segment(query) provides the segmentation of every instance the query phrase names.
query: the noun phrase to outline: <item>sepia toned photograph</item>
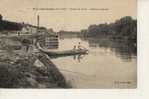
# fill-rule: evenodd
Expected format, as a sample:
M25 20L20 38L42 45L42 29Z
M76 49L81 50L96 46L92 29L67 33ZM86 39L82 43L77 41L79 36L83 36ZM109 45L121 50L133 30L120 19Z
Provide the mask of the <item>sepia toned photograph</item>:
M137 0L0 0L0 89L4 88L31 89L100 89L137 89Z

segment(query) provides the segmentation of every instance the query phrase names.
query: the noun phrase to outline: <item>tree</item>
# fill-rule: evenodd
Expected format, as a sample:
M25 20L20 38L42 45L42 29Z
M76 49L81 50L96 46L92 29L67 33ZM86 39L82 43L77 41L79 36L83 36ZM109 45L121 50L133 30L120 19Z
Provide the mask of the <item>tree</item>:
M0 22L2 19L2 15L0 13Z

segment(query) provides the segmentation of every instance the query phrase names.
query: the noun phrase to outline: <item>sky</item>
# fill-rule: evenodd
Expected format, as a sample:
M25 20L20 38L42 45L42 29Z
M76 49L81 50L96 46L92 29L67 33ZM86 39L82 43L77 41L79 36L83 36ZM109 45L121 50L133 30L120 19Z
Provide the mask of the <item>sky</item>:
M137 11L137 0L0 0L0 13L3 17L3 19L13 21L19 22L23 22L35 25L37 24L37 15L40 15L40 26L43 26L48 28L52 28L56 31L62 30L73 31L78 31L82 29L86 29L89 25L93 24L108 23L113 22L118 19L125 16L131 16L136 19ZM68 10L33 10L33 8L65 8ZM88 10L70 10L70 8L87 8ZM95 8L99 10L89 10L90 8ZM103 8L107 10L101 10L99 9L104 9Z

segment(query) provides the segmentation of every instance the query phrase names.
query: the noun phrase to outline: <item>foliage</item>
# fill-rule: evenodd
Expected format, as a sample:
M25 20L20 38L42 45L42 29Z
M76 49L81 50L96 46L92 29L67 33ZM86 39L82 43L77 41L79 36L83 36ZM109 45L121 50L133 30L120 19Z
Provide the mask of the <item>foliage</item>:
M134 40L136 41L137 35L137 20L132 19L130 16L128 16L121 18L121 19L114 22L115 23L106 24L108 23L96 25L90 25L86 31L85 33L84 31L86 30L81 31L84 33L85 36L90 37L108 37L119 38L123 39Z

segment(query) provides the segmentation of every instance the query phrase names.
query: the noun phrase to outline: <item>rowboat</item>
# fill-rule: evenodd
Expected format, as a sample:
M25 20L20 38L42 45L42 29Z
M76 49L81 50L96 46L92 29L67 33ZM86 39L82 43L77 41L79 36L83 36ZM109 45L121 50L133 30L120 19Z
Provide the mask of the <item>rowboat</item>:
M84 48L85 49L74 49L70 50L58 51L52 51L47 49L43 49L42 46L41 48L39 44L37 44L39 50L42 52L46 53L47 55L52 57L53 56L66 56L75 55L79 55L88 54L88 50Z
M72 50L58 51L48 51L44 50L43 52L50 56L63 56L74 55L78 55L79 53L79 55L83 54L87 54L88 52L88 50L84 49L75 49L77 50Z

